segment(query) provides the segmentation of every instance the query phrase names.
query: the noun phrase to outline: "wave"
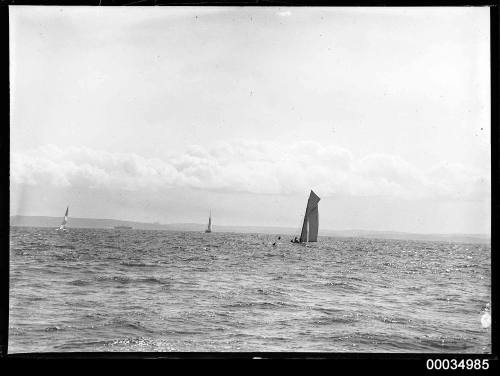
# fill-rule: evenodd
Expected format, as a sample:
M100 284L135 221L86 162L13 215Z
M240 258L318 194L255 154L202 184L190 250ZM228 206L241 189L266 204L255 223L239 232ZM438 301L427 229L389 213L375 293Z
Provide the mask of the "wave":
M107 350L113 351L116 347L117 351L146 351L148 350L168 352L175 351L179 350L171 343L165 340L153 339L141 337L128 337L119 339L104 341L101 345Z
M88 280L83 280L77 279L79 280L74 280L69 282L70 285L79 286L87 286L92 284L92 282Z
M491 351L491 327L483 328L481 324L482 309L489 300L491 285L490 253L488 249L457 246L452 258L447 251L420 251L424 247L443 250L442 243L405 243L381 240L376 242L353 238L344 239L323 237L311 252L295 249L271 250L268 238L262 237L256 244L247 244L248 235L218 234L210 239L186 233L181 237L171 232L142 233L135 232L109 239L113 231L82 229L57 242L52 230L37 230L39 237L25 229L15 229L23 238L11 237L10 262L11 279L9 325L24 331L10 330L9 347L21 351L169 351L174 347L180 351L200 350L231 351L241 346L249 351L285 351L472 352ZM247 338L234 337L238 333L245 333ZM41 336L51 341L37 341Z
M328 287L333 287L348 288L350 289L354 287L350 285L347 282L343 281L328 281L330 282L325 282L321 283L321 286Z
M77 351L85 348L94 350L100 346L105 346L113 341L106 340L79 339L77 340L73 340L67 341L62 344L55 345L52 347L56 350L70 350Z
M353 316L345 315L341 315L343 316L333 316L317 318L311 319L312 322L317 325L321 325L340 324L351 324L356 322L360 320L358 319Z
M279 291L275 289L267 288L260 288L256 289L256 291L258 294L265 295L283 295L283 292Z
M152 277L154 276L149 277L135 278L119 275L121 276L103 276L101 275L96 277L97 282L109 282L121 284L151 284L170 285L172 281L170 279L158 277Z
M138 283L161 284L159 285L169 285L171 284L171 280L166 278L151 277L148 277L144 278L134 279L133 282Z
M316 311L329 315L334 315L339 313L340 312L344 312L344 310L335 308L326 308L318 307L313 310Z
M52 326L50 327L46 327L44 330L44 331L49 332L59 331L64 330L63 328L56 326Z
M72 245L59 245L55 244L57 245L52 245L56 248L65 249L69 249L73 250L77 248L76 247Z
M438 350L444 352L463 352L467 350L472 349L474 346L470 343L470 339L463 337L439 337L437 338L426 337L419 339L418 343L422 346L426 347L429 350L434 351Z
M287 307L299 307L295 304L281 301L269 302L264 302L260 301L258 302L237 302L223 305L222 307L227 308L258 308L269 309Z
M376 320L384 323L397 324L407 324L412 321L411 320L406 318L395 316L378 315L374 317Z
M119 321L117 322L113 322L112 326L114 327L119 326L125 328L127 328L137 330L143 332L152 332L152 331L144 327L143 325L138 322Z
M139 262L120 262L120 265L134 267L157 267L160 265L156 264L152 264Z
M122 247L121 246L117 246L113 244L104 244L103 247L105 249L122 250Z

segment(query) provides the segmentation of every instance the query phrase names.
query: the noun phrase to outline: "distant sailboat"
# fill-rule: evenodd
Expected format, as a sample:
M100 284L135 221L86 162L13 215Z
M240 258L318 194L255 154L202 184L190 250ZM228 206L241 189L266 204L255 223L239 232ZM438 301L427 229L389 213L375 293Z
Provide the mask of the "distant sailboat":
M300 239L296 241L292 239L292 242L297 243L313 242L317 242L318 230L319 226L318 213L318 205L320 198L311 190L306 209L305 213L301 232Z
M68 206L65 213L63 220L61 224L57 230L66 231L66 225L68 220L68 216L69 206Z
M211 216L211 210L210 212L209 219L207 229L204 231L207 233L211 233L212 231Z

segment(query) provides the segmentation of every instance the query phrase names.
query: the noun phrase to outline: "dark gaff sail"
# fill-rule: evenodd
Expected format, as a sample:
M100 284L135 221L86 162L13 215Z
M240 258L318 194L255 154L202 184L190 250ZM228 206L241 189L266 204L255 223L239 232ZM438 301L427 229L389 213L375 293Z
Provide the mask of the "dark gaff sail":
M300 238L300 242L317 242L318 230L319 224L318 209L318 205L320 198L311 190L307 205L305 214Z
M208 225L206 230L204 231L207 233L211 233L212 231L212 225L211 216L211 212L210 210Z

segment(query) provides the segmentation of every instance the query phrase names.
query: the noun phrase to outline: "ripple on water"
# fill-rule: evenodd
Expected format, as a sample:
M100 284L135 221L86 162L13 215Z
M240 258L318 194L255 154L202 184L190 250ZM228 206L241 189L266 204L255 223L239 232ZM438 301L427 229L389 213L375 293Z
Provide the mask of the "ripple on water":
M491 329L481 326L482 309L490 302L491 274L489 245L369 239L320 237L320 241L312 247L297 247L284 242L273 248L277 236L261 234L189 233L162 231L122 231L87 229L72 229L64 236L56 235L52 229L10 228L10 273L9 350L16 351L305 351L480 353L491 351Z

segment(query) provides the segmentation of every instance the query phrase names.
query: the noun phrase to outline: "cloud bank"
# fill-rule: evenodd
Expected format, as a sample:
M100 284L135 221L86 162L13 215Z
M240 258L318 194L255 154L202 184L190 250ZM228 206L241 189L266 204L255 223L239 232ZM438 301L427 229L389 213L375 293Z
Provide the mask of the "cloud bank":
M336 196L383 196L408 199L432 198L445 199L480 200L490 197L490 178L488 170L479 171L463 165L444 163L421 170L397 156L381 154L372 154L356 160L348 150L334 146L325 146L315 142L303 141L288 145L269 142L258 142L243 140L234 140L230 142L221 142L209 148L193 145L188 147L184 153L171 156L165 159L147 158L134 154L114 153L81 147L60 147L49 145L25 152L11 154L11 183L85 189L100 189L133 191L142 190L156 191L168 188L181 187L228 192L241 192L261 194L294 194L308 192L312 187L321 197Z

